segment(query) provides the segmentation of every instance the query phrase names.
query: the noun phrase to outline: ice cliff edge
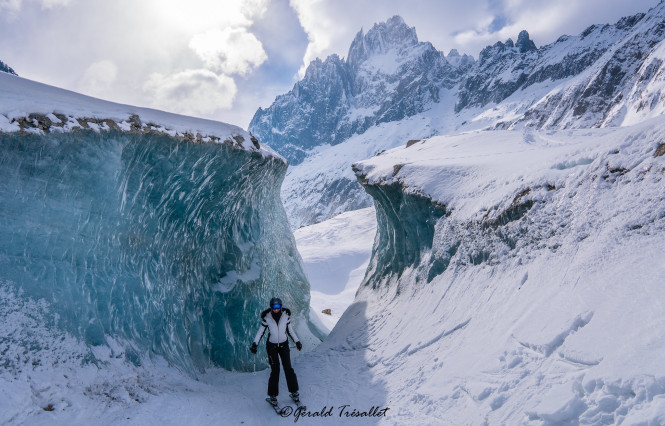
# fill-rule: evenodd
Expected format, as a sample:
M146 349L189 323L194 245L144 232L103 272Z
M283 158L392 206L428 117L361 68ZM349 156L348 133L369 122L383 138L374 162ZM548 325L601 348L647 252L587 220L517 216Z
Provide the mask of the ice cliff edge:
M309 288L278 193L287 168L285 160L235 126L102 101L8 75L0 76L0 286L25 299L43 299L54 321L49 325L85 341L89 348L112 344L115 354L138 364L144 354L159 354L178 367L193 372L212 365L241 370L251 368L248 347L256 330L258 315L271 296L278 295L300 316L296 321L298 333L302 340L314 340L308 321ZM6 336L13 346L27 345L21 334ZM28 347L25 357L9 363L35 362Z
M393 385L387 398L413 424L425 424L437 414L452 424L520 424L534 421L548 424L663 423L665 379L661 355L665 349L665 318L663 311L665 265L661 260L665 247L665 125L661 117L630 127L615 129L488 131L415 140L354 165L356 177L374 199L377 213L377 233L369 266L355 300L320 347L343 350L361 348L371 375ZM361 309L363 321L353 317Z

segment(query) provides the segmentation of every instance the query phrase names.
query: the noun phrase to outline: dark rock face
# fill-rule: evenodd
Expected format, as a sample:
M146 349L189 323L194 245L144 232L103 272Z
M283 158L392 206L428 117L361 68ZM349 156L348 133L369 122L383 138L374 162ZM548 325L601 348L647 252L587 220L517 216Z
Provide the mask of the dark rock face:
M554 43L537 49L526 31L520 32L517 43L513 44L510 39L505 43L499 42L482 50L480 54L478 63L461 84L455 109L456 113L468 107L483 107L491 103L499 103L518 91L548 80L555 81L578 75L597 61L626 31L613 26L591 27L581 35L576 37L563 36Z
M665 37L664 8L662 4L648 13L623 18L614 25L591 26L578 37L571 37L564 41L555 43L542 49L546 53L556 54L555 50L574 42L570 50L559 63L550 63L537 69L526 81L525 86L550 79L555 80L575 76L581 76L559 93L547 96L542 101L530 107L523 116L511 123L505 123L509 126L519 124L536 127L596 127L621 124L615 120L622 119L622 112L616 112L626 103L628 95L637 98L643 97L645 87L653 80L659 78L658 73L662 65L662 58L653 55L654 49Z
M18 75L12 68L2 61L0 59L0 72L3 72L18 76Z
M258 109L250 125L251 132L260 140L270 145L287 158L291 163L299 163L304 157L307 150L324 143L334 142L331 138L330 130L335 129L348 109L351 89L351 81L346 64L335 54L322 61L318 59L310 64L303 79L296 84L291 92L278 97L273 105L266 110Z
M441 52L437 51L430 43L419 42L414 27L408 27L400 17L396 16L384 23L376 24L366 34L361 30L354 39L345 60L333 55L322 61L318 59L312 62L307 69L304 77L289 93L279 96L268 109L258 109L250 124L249 129L258 139L274 148L294 164L300 163L310 148L325 144L335 145L347 139L353 134L362 133L370 127L383 122L395 121L421 112L440 99L439 93L442 88L452 89L473 62L472 58L451 52L452 65Z
M523 53L537 49L535 43L531 40L527 31L523 30L519 33L517 42L515 46L519 49L520 53Z

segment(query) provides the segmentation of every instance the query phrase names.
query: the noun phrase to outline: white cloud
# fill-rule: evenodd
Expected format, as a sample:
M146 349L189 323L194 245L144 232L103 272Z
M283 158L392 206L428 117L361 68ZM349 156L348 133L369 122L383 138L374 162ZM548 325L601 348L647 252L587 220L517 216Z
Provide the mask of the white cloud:
M11 14L18 12L21 8L22 0L0 0L0 12L5 12Z
M384 0L380 2L365 0L290 0L290 5L296 12L303 28L308 35L309 43L303 61L302 75L309 62L317 57L324 58L333 53L345 56L352 39L362 26L366 32L374 23L383 22L393 15L401 15L409 26L415 26L420 41L430 41L437 49L447 52L453 48L476 57L481 49L488 45L511 38L515 40L519 32L524 29L528 31L538 46L553 42L562 34L578 34L587 26L594 23L614 22L623 16L646 11L657 4L657 0L561 0L412 0L408 2L401 0ZM503 26L495 27L496 22L500 22Z
M0 0L0 58L25 77L72 90L79 90L114 101L179 111L215 119L230 117L236 122L247 121L257 108L291 87L294 68L302 61L303 69L313 59L335 53L346 57L350 43L362 26L366 32L375 22L382 22L396 14L401 15L408 25L416 28L419 38L446 52L453 48L475 56L485 46L510 37L514 40L520 30L527 29L538 46L554 41L560 34L579 34L587 25L615 21L622 16L646 11L658 3L654 0L447 0L259 0ZM44 49L45 44L58 48Z
M111 60L103 60L91 64L85 71L81 80L80 86L83 92L90 95L100 97L105 97L112 93L112 89L118 75L118 68Z
M251 20L259 18L263 16L267 9L270 0L245 0L241 2L241 6L240 10L247 19Z
M180 0L142 0L136 4L142 10L142 14L150 14L156 17L158 21L168 24L173 30L185 33L195 33L209 30L213 28L234 27L249 27L255 19L259 18L266 11L269 0L190 0L186 1Z
M4 12L8 13L8 16L13 17L20 11L24 1L30 1L34 3L39 3L43 9L52 9L57 7L66 6L70 4L72 0L0 0L0 12Z
M221 29L214 29L202 34L195 35L191 40L189 46L204 62L209 69L228 75L235 74L245 75L266 60L267 56L261 43L254 34L250 33L244 28L227 28Z
M300 20L302 26L308 36L309 42L303 60L303 64L298 73L301 77L303 76L307 65L316 58L333 52L340 53L339 48L343 42L342 39L348 39L349 34L353 29L347 27L343 24L349 22L349 20L336 19L336 13L340 10L323 0L290 0L290 5L296 12ZM335 6L341 6L339 1ZM350 15L350 20L354 20ZM360 28L356 27L356 31ZM347 9L343 7L340 9Z
M70 4L73 0L41 0L42 6L42 8L47 9L52 9L58 7L66 6Z
M237 75L245 76L266 61L267 56L262 44L256 36L248 30L254 19L260 18L266 11L269 0L192 0L185 2L178 0L153 0L156 14L161 22L171 25L190 40L188 48L195 53L204 68L189 68L183 71L175 69L170 72L153 73L148 78L143 87L145 93L154 107L191 115L211 115L231 108L238 89L232 76ZM172 52L173 57L186 56L186 52Z
M476 25L479 20L491 19L486 0L445 1L437 0L414 0L407 2L400 0L386 0L379 2L365 0L290 0L290 5L296 12L303 28L308 35L309 43L303 61L303 68L298 72L302 76L308 63L317 57L324 58L334 52L343 57L347 54L349 46L356 33L362 28L367 32L374 23L383 22L394 15L401 15L409 26L415 26L420 40L432 42L438 49L461 48L453 42L452 34Z
M231 107L237 92L237 88L233 79L224 75L218 75L211 71L202 69L188 70L169 75L157 73L152 74L142 88L152 98L152 104L156 107L179 113L195 115L202 114L210 114L220 109L227 109Z
M502 0L492 11L499 11L506 20L506 25L497 31L492 31L486 21L482 21L455 35L452 41L467 51L476 55L479 50L488 45L510 38L514 41L521 30L527 30L537 46L542 46L553 42L562 35L576 35L592 24L614 23L622 17L645 11L656 5L657 0L633 0L629 2L618 0L586 0L582 2L577 0Z

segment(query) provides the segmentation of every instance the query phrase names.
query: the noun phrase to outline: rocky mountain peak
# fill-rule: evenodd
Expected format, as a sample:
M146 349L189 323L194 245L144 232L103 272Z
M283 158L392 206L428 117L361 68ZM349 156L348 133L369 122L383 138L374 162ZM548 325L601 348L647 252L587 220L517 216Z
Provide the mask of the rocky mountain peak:
M458 49L451 49L449 53L445 58L454 68L467 68L473 65L475 61L473 57L469 55L465 54L461 56L457 50Z
M479 54L479 62L481 65L489 63L494 63L494 61L502 61L505 55L515 55L516 53L523 54L528 52L537 50L535 43L531 40L527 30L522 30L519 34L516 43L510 38L504 42L497 42L493 45L485 47Z
M310 63L305 72L304 80L316 80L324 78L337 71L343 66L343 60L336 54L332 54L323 61L319 58L317 58Z
M347 57L347 62L353 69L368 58L373 55L385 53L391 50L401 50L418 44L418 39L416 33L415 27L409 27L400 16L395 15L384 22L375 24L365 35L362 29L358 32L351 45Z
M519 49L520 53L524 53L528 51L535 50L537 49L535 43L531 40L529 35L526 30L522 30L518 36L517 42L515 46Z

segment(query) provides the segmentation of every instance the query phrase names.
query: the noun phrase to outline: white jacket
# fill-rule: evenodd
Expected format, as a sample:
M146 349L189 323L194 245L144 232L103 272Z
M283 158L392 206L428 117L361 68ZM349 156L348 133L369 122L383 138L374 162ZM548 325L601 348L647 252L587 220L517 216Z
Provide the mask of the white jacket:
M262 318L261 325L253 342L258 345L258 344L266 330L269 329L268 341L275 344L283 343L287 341L289 335L295 343L299 341L299 340L290 323L290 310L282 307L282 313L278 323L274 319L271 313L271 309L268 309L262 312L261 317Z

